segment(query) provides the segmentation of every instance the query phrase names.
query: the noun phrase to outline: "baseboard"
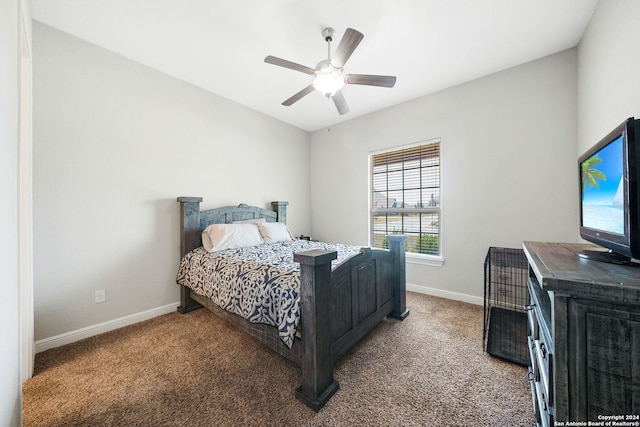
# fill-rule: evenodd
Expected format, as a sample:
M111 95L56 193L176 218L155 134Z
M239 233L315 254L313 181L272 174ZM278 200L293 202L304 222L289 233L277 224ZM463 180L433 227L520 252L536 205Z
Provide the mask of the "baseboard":
M171 304L120 318L94 325L51 337L42 339L35 342L35 352L39 353L54 348L107 332L126 326L176 311L179 301ZM460 293L454 292L407 283L407 290L414 292L436 296L444 298L466 302L479 305L483 305L483 298Z
M475 296L434 288L418 285L407 283L406 289L410 291L455 300L469 303L479 305L483 305L484 301L482 297Z
M47 338L35 341L35 352L38 353L54 348L117 329L175 311L179 305L179 301L164 306L112 320L73 331Z

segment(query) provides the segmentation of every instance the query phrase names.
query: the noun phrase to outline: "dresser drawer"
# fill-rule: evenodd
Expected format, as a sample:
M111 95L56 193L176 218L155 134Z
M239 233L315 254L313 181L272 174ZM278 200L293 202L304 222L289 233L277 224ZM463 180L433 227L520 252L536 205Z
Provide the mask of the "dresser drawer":
M529 362L530 360L529 377L531 384L532 396L534 413L538 424L544 426L554 426L554 394L553 360L552 345L550 345L550 328L547 323L549 316L545 313L546 301L541 301L544 296L540 294L538 285L535 279L528 282L531 295L531 304L527 306L528 329L529 331L528 342Z
M542 424L541 415L538 401L536 391L536 383L533 379L535 374L534 373L531 366L528 369L528 376L530 381L532 400L532 402L536 423L538 426Z
M533 344L535 348L535 355L539 369L540 382L543 387L543 392L546 397L545 401L550 404L552 404L552 393L553 389L552 384L552 354L548 352L545 343L539 340L534 340Z
M552 365L551 361L552 359L551 354L547 352L546 347L543 342L539 340L535 340L530 336L528 339L528 345L531 364L529 368L529 377L531 384L534 414L538 423L543 426L552 426L554 419L552 396L553 385L551 373Z
M551 408L548 403L541 383L534 383L535 388L535 392L539 413L540 411L540 424L545 427L550 427L554 425L553 417L551 412Z

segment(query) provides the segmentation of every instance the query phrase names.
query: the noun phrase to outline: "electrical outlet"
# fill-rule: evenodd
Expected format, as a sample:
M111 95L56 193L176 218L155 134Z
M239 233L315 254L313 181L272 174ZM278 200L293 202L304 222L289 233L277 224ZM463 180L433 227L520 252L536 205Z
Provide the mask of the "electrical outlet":
M98 290L96 291L95 292L95 303L102 303L106 301L106 291L104 290Z

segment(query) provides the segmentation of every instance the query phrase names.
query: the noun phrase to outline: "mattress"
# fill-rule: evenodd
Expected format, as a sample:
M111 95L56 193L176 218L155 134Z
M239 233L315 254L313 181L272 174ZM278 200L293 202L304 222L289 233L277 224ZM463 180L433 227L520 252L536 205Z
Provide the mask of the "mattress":
M277 328L281 340L291 349L300 320L300 265L292 260L295 253L315 249L337 251L339 257L331 263L333 268L360 252L361 247L341 244L333 244L301 240L293 240L212 252L207 252L202 246L185 255L181 261L177 277L177 283L189 288L194 292L210 299L223 309L241 316L251 322L268 324Z

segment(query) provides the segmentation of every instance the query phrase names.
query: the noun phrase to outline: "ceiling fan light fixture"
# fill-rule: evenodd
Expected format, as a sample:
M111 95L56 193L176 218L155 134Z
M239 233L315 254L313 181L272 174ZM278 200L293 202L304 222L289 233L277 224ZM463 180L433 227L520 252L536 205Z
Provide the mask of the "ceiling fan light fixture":
M313 87L325 96L330 98L345 85L342 69L338 69L329 64L323 66L319 66L315 74L315 78L313 82Z

